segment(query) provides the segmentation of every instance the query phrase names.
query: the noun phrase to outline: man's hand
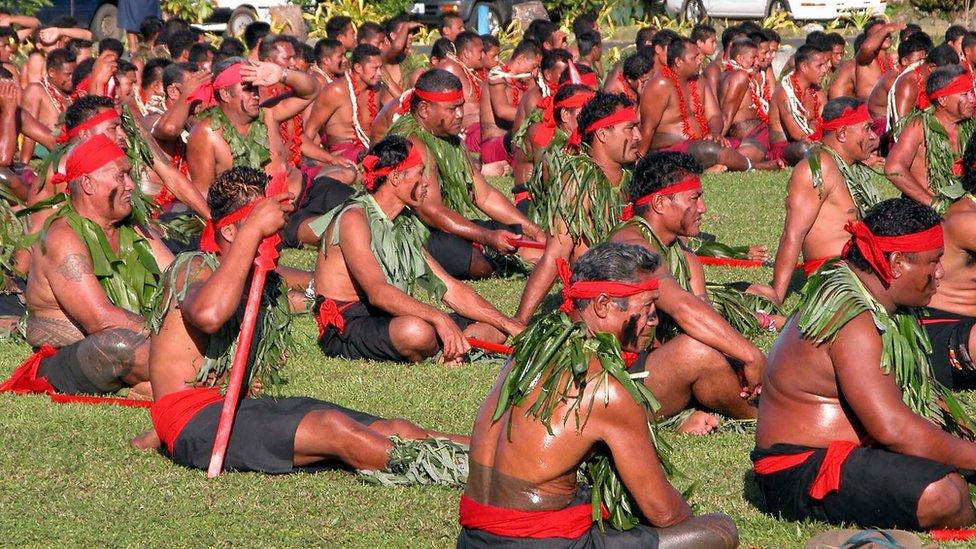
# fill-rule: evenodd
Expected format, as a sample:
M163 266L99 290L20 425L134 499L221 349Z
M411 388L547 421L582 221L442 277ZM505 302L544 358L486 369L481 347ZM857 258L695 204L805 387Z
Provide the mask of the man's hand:
M112 51L105 51L100 54L96 60L92 69L91 77L92 81L108 82L116 72L118 64L118 57L116 53ZM100 90L90 90L91 94L96 95L100 93Z
M870 157L862 162L868 166L883 169L885 164L886 160L885 158L880 156L876 153L872 153Z
M52 44L60 38L61 34L60 29L55 27L41 29L38 35L40 41L44 45L48 45Z
M185 98L189 96L201 86L211 80L211 75L205 71L196 71L185 74L182 85L181 96Z
M739 397L750 400L753 400L759 396L761 392L763 371L765 367L766 357L762 352L756 349L753 357L742 365L742 375L743 387Z
M442 350L441 361L445 363L459 362L470 350L470 346L462 332L455 323L448 315L442 313L431 321L442 344Z
M764 245L754 245L750 246L747 254L749 259L761 261L767 261L769 257L768 247Z
M340 155L328 155L329 159L327 163L333 165L348 167L355 169L358 167L356 163Z
M283 68L275 63L265 62L253 62L250 64L245 64L241 70L241 74L243 81L258 86L271 86L280 83L283 75Z
M890 34L901 31L907 27L907 24L903 22L891 22L882 26L884 34Z
M20 87L12 80L4 79L0 81L0 111L8 113L15 112L19 104Z
M510 241L520 239L519 235L507 230L497 230L489 232L486 244L500 253L505 254L515 253L517 249Z
M7 27L11 26L11 17L9 14L3 13L4 14L0 14L0 26Z
M710 134L705 139L711 140L726 148L730 148L730 144L728 139L724 137Z
M285 192L260 200L245 221L245 227L254 227L264 238L274 235L284 228L288 214L294 210L293 201L295 197L292 193Z

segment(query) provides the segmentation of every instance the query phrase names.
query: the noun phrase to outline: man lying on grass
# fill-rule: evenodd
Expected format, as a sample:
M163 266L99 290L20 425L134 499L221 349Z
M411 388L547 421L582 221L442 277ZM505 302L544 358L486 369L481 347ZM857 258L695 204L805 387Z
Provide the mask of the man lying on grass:
M680 493L669 483L666 471L670 463L665 445L656 447L650 423L658 405L652 394L626 371L629 363L648 343L656 323L655 302L658 296L659 257L648 249L630 244L606 243L595 246L581 256L571 275L565 261L560 263L564 302L561 309L538 319L516 339L514 358L503 369L476 416L471 443L469 480L460 504L461 531L457 547L658 547L737 547L737 532L731 518L717 514L695 517ZM588 480L587 486L577 483L581 469Z
M976 470L976 447L970 439L973 433L951 392L935 380L926 355L928 340L911 308L927 305L942 277L943 233L937 212L908 198L886 200L870 210L864 220L847 224L852 235L840 261L831 261L806 282L797 310L772 348L765 376L753 460L758 484L765 501L765 510L788 520L816 520L869 527L914 529L959 528L976 522L968 485L955 469Z
M319 328L319 345L328 357L417 362L441 352L445 362L459 362L469 349L465 335L501 344L510 335L516 335L525 327L501 313L470 287L451 276L429 253L426 246L430 232L413 212L429 199L429 179L423 176L425 165L418 146L402 137L390 136L372 147L363 162L365 192L355 195L313 223L312 228L322 239L314 273L317 298L314 310ZM412 297L421 288L459 313L449 315Z
M223 401L221 387L231 366L243 313L241 297L247 295L253 261L260 242L283 228L287 214L293 210L288 192L263 199L267 176L260 170L238 166L220 174L208 190L208 204L213 216L215 253L189 252L179 255L165 275L163 293L153 317L149 369L155 400L151 413L154 429L131 441L136 448L162 448L177 464L205 470L208 465ZM429 437L445 437L464 443L468 438L425 430L403 419L389 420L306 397L272 398L255 394L262 389L272 391L283 381L281 375L290 336L290 317L285 286L273 271L268 276L245 386L251 389L239 405L223 468L230 470L276 473L321 469L336 460L361 471L390 469L394 473L405 472L420 445L452 446L446 441ZM463 483L463 475L448 477Z

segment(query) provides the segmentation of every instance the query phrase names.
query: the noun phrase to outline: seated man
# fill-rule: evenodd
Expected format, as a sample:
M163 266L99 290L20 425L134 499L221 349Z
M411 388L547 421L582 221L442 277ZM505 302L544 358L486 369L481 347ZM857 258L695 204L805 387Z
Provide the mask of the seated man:
M894 69L893 62L889 55L888 50L893 43L892 34L906 28L906 22L890 22L886 23L883 19L877 18L869 23L864 30L865 38L856 51L854 59L854 87L855 97L867 99L878 80L885 74Z
M659 455L667 450L656 446L648 424L658 405L652 394L626 374L628 357L643 349L653 335L658 279L652 275L659 267L657 255L637 246L604 242L582 255L572 274L564 270L563 308L538 320L516 340L516 358L504 368L476 414L471 443L469 480L461 500L459 548L513 547L737 547L738 535L731 518L717 514L696 517L679 492L671 485ZM549 398L542 388L553 387L563 398ZM589 482L581 485L578 480L581 468ZM587 383L598 377L606 382Z
M925 57L933 46L931 39L927 34L919 33L898 45L898 69L889 71L880 78L872 90L867 102L873 121L875 133L882 135L907 113L897 114L897 107L900 103L904 105L908 102L897 97L900 88L902 96L912 95L912 102L907 105L909 111L917 105L924 109L927 105L918 102L925 99L924 93L919 96L918 91L924 91L924 82L928 69L923 69ZM891 101L893 95L897 100ZM917 92L911 95L911 90Z
M767 87L771 92L771 86L766 85L766 73L759 65L759 45L748 39L741 39L733 43L729 49L729 60L721 74L718 89L718 98L724 122L722 135L741 140L740 152L755 162L764 160L769 147L769 134L768 117L769 105L766 93Z
M207 191L215 229L212 242L218 253L190 252L179 255L164 276L164 291L154 313L149 363L155 401L150 413L155 430L136 438L131 444L142 449L162 446L167 456L182 466L207 469L224 398L220 387L231 367L243 314L241 299L247 294L255 255L262 240L282 230L294 195L284 193L264 199L267 176L260 170L238 166L220 174ZM358 470L383 470L393 466L392 456L402 444L387 437L418 439L449 436L420 428L402 419L387 420L319 400L301 397L282 398L256 397L257 388L274 389L282 382L281 372L288 344L290 318L281 281L274 273L269 273L264 292L265 298L242 393L248 393L239 404L223 467L227 470L281 473L324 468L336 460ZM466 443L466 437L449 435L454 440ZM460 484L463 475L452 477Z
M775 258L772 286L752 289L778 304L784 301L801 252L805 261L801 267L808 277L828 260L839 256L849 237L843 229L847 223L861 218L869 208L880 202L880 193L872 181L872 173L864 163L878 146L878 139L872 128L872 121L866 105L863 101L849 97L831 99L824 108L823 136L822 145L796 166L791 175L787 189L785 224Z
M927 80L932 71L940 67L959 64L959 57L949 45L944 44L930 49L924 58L916 62L911 70L905 69L892 86L888 98L887 106L888 129L894 131L898 122L909 116L915 109L922 110L932 105L925 90ZM902 44L913 42L918 35L914 35L910 40Z
M374 146L364 160L364 185L368 193L356 195L313 223L313 230L323 238L315 269L315 288L319 295L315 311L319 327L319 345L327 356L417 362L441 352L445 362L460 361L469 348L464 335L499 343L521 331L523 326L500 313L472 289L449 275L425 249L429 231L411 210L421 206L428 196L429 181L422 177L425 167L419 149L402 137L390 136ZM450 316L412 297L420 287L462 315Z
M796 312L772 348L765 375L756 436L756 447L751 456L765 511L790 521L809 520L851 524L861 527L920 529L967 527L976 521L967 483L956 469L976 469L976 446L968 439L973 435L951 393L934 379L923 349L926 339L911 308L927 304L942 277L943 236L938 213L905 197L882 202L870 211L864 220L847 225L852 235L841 262L832 262L808 282Z
M891 182L907 196L921 203L930 205L943 214L949 205L964 194L959 178L962 172L959 165L964 147L973 131L974 100L973 81L958 64L935 69L926 80L926 91L934 108L915 112L904 120L904 126L891 149L886 166L886 175Z
M827 98L819 85L828 71L828 55L808 44L799 47L794 55L795 70L783 76L780 84L774 90L770 104L769 118L770 158L780 159L792 166L801 161L813 144L822 138L821 113Z
M147 369L148 347L145 319L150 313L161 267L166 267L173 258L160 240L132 222L131 195L134 185L128 174L131 166L124 152L108 137L98 134L79 144L67 155L65 170L51 183L67 182L70 199L59 205L55 218L34 248L26 296L28 313L27 342L37 350L0 389L21 392L107 394L131 386L131 395L151 396Z

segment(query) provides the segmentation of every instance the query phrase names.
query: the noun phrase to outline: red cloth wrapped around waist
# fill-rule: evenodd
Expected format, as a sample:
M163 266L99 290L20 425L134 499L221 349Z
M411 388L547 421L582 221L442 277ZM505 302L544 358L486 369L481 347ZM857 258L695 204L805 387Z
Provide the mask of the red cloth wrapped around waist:
M593 525L591 505L587 503L571 506L560 510L544 511L525 511L494 506L480 503L466 496L462 496L460 502L460 523L462 527L479 530L498 536L517 538L554 538L575 539L584 535ZM610 516L604 507L601 514L604 520Z
M38 370L43 360L55 355L58 350L48 345L44 345L26 359L21 365L17 367L8 379L0 385L0 392L50 394L54 394L57 390L43 377L37 377Z
M809 495L816 500L821 500L829 493L840 490L841 473L843 464L849 456L851 452L861 445L848 441L832 441L828 446L823 460L809 489ZM805 462L814 454L815 450L800 452L802 453L771 456L760 458L754 462L753 467L756 473L762 475L772 474L791 469Z
M514 194L513 197L513 203L517 205L518 204L524 201L531 200L533 195L528 191L521 191Z
M806 261L802 262L802 269L806 277L809 277L825 263L829 260L833 259L837 256L828 256L830 257L825 257L813 259Z
M337 154L355 163L359 163L359 155L367 150L365 146L358 141L344 141L346 142L333 143L329 144L327 149L330 154Z
M330 325L335 327L339 334L344 333L345 327L345 320L342 314L350 307L359 302L355 301L348 302L340 306L336 301L330 298L325 298L319 305L318 311L316 315L316 321L319 332L320 340Z
M150 410L151 419L157 435L171 455L175 441L189 421L206 406L223 400L223 396L219 392L217 387L208 388L191 388L168 394L155 401Z

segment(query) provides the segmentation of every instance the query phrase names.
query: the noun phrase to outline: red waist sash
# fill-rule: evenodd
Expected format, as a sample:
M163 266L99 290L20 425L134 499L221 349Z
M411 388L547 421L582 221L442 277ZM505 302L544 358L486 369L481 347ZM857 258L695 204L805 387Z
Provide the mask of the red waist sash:
M825 456L809 489L809 495L816 500L822 500L825 496L834 491L839 491L840 486L842 466L852 451L861 445L848 441L833 441L827 447ZM795 454L778 455L764 457L754 462L753 467L756 473L762 475L772 474L793 468L805 462L816 450L811 450Z
M170 453L172 454L175 441L189 421L201 410L212 403L222 401L223 397L219 392L219 388L191 388L168 394L154 402L150 410L151 419L157 435Z
M532 198L531 193L527 191L521 191L514 194L513 197L513 203L517 205L523 201L531 200Z
M327 298L320 303L316 317L319 333L320 340L330 325L335 327L339 334L343 334L345 327L345 321L342 313L350 307L359 302L355 301L349 302L339 307L337 302L331 298Z
M466 496L462 496L460 502L460 523L462 527L479 530L499 536L515 538L554 538L575 539L584 535L591 527L593 523L591 505L587 503L571 506L560 510L544 511L525 511L494 506L480 503ZM609 516L606 508L602 508L602 518L606 520Z
M809 277L827 261L834 258L835 256L825 257L814 259L809 260L802 263L802 269L806 277Z
M39 393L54 394L56 390L45 377L37 377L38 370L43 360L55 355L58 350L48 345L44 345L26 359L21 365L17 367L8 379L0 385L0 392L11 392L20 394L27 393Z

